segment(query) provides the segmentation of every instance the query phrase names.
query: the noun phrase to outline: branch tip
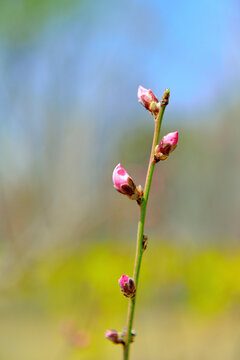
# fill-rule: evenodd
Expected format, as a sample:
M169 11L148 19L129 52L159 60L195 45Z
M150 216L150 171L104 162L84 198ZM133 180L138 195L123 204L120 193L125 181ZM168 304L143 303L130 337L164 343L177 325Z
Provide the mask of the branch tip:
M165 89L165 90L161 100L161 106L167 106L169 102L170 93L170 89L169 88Z

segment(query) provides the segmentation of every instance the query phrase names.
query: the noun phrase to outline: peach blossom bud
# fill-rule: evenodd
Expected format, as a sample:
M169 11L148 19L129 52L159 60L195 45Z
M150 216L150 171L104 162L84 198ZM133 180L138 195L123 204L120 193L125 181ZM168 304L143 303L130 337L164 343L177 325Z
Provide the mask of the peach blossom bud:
M138 89L138 94L137 94L139 101L145 108L151 112L151 113L156 115L159 112L160 106L159 100L157 98L150 89L148 90L144 88L141 86L139 86Z
M124 342L124 344L126 339L127 333L126 326L121 334L121 338L122 338ZM131 333L130 343L133 343L135 339L136 335L136 334L135 330L132 330Z
M142 190L140 186L136 187L136 186L132 179L126 171L121 165L120 162L115 168L112 177L114 188L122 194L126 195L132 200L137 200L137 201L140 205L143 194Z
M123 274L119 280L119 284L122 292L124 296L129 297L134 297L135 295L136 290L134 280L128 276Z
M178 132L176 131L177 132L172 132L164 136L161 141L159 145L157 145L155 149L155 153L154 158L155 162L157 162L161 160L165 160L169 155L172 151L174 151L177 146L178 140Z
M105 338L116 344L122 343L121 342L120 338L119 340L119 335L117 331L113 329L109 330L107 330L105 334Z

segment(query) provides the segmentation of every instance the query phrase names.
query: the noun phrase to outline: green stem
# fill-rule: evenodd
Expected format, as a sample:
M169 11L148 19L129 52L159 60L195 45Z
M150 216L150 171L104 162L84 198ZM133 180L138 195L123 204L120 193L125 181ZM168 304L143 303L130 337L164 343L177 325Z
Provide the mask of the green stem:
M140 217L138 224L137 243L135 261L133 278L135 283L136 289L136 294L137 294L138 285L142 256L144 251L143 246L143 241L144 229L148 199L152 180L153 173L155 165L154 158L154 154L155 148L159 141L160 131L163 117L166 106L167 106L170 93L169 89L166 89L164 93L162 98L161 107L159 112L155 119L155 127L150 158L146 178L143 199L141 206ZM129 354L131 337L134 315L136 299L136 295L135 297L130 299L129 302L127 321L127 328L126 343L124 347L124 360L129 360Z

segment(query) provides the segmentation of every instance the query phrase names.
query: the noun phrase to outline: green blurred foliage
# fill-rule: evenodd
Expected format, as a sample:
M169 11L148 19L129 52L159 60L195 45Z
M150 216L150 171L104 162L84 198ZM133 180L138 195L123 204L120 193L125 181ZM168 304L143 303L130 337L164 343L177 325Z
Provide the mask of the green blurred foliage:
M6 326L6 314L11 314L7 319L7 333L12 338L21 324L22 329L21 340L26 341L24 333L28 333L31 344L37 343L39 335L45 343L44 333L51 331L51 352L45 348L41 353L46 360L51 358L53 352L59 355L64 347L64 359L109 359L115 350L120 355L121 351L104 341L104 331L108 328L116 328L120 331L125 325L127 306L127 299L121 295L117 281L123 272L131 275L134 248L126 242L110 242L94 243L84 248L77 248L73 251L60 251L56 249L36 261L16 279L9 273L2 290L0 310L4 320L2 326ZM177 246L168 242L151 241L143 262L136 317L137 331L142 335L150 330L149 325L162 336L162 327L165 321L171 322L173 316L178 325L183 322L182 326L187 326L188 337L199 320L204 318L206 325L227 316L232 319L232 314L239 310L240 298L240 249L231 249L209 248L198 250L183 246ZM35 348L31 345L28 351L32 359L39 359L36 355L40 351L38 343ZM29 333L29 328L34 322L38 323L36 332ZM7 351L3 359L15 359ZM137 336L138 348L143 347ZM159 319L159 324L155 324L154 319ZM17 341L16 352L20 346ZM4 331L0 325L0 334ZM26 352L26 348L22 352L23 357ZM229 331L226 340L231 336ZM184 320L180 319L184 314Z
M72 0L68 1L64 0L43 0L39 1L27 0L1 0L0 5L0 35L2 36L11 43L23 43L35 36L37 33L55 13L62 14L66 17L68 12L73 12L76 6L83 4L85 0Z

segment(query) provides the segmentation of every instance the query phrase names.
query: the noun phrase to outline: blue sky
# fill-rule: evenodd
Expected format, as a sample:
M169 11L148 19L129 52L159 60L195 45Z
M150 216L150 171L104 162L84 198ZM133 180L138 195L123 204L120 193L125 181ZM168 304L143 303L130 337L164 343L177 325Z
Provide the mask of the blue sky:
M108 123L116 112L116 108L120 103L123 117L136 112L136 92L139 84L152 89L159 95L167 87L171 88L172 96L171 101L173 111L195 111L204 106L209 107L223 97L229 87L239 90L240 70L240 52L238 43L240 36L239 6L236 1L219 0L205 1L157 1L125 0L118 2L107 0L101 2L97 1L90 2L85 9L74 9L71 15L55 14L36 36L23 46L19 45L14 47L5 40L0 51L0 73L2 80L0 87L0 105L4 113L0 121L6 123L6 119L14 122L25 121L28 105L31 109L32 123L42 121L45 108L53 105L64 117L73 109L88 113L91 102L98 108L98 116L104 122ZM24 111L22 107L23 97L26 102ZM14 106L11 104L14 96Z
M240 33L237 3L229 1L175 1L167 2L156 1L124 1L109 7L107 13L103 8L99 15L105 20L100 19L101 26L92 45L95 49L98 59L101 59L102 49L104 49L104 56L113 60L116 67L122 67L129 68L128 73L122 74L123 77L135 77L137 81L142 81L144 86L156 89L170 87L174 93L177 106L182 104L195 105L202 101L203 97L210 101L219 93L224 92L224 88L230 83L239 81L239 73L231 65L234 61L236 68L240 61L240 51L235 49Z

